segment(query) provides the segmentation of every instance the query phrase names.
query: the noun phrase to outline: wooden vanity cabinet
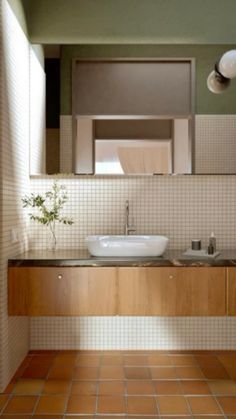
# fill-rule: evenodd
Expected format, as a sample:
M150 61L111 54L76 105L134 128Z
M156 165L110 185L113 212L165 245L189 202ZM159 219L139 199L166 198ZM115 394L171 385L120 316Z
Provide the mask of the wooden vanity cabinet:
M8 307L9 315L48 316L102 316L106 315L137 316L222 316L226 315L226 269L218 267L101 267L10 267L8 278ZM232 289L232 293L236 293L236 274L232 273L230 282ZM236 304L231 302L230 313L236 310Z
M34 267L30 268L9 268L8 289L8 306L10 315L47 316L65 316L116 315L116 268L104 267L105 268L78 267L61 268L53 267Z
M172 316L224 316L226 313L226 273L224 268L216 268L212 267L208 268L193 267L179 268L151 267L149 268L119 268L118 279L118 314L123 315Z
M236 316L236 267L232 267L227 269L227 308L228 306L227 314L230 316Z

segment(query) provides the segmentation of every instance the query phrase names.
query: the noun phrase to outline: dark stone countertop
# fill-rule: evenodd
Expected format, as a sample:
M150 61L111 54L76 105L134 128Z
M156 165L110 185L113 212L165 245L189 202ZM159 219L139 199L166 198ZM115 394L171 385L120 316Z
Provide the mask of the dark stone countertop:
M181 267L194 266L198 267L219 266L236 266L236 250L223 250L219 256L213 259L211 258L187 257L183 255L184 250L167 250L163 256L159 257L94 257L90 255L88 251L84 250L66 249L68 250L58 250L54 251L44 250L33 250L22 253L8 260L8 267L72 267L87 266L96 267L100 266L107 267L112 266L149 267Z

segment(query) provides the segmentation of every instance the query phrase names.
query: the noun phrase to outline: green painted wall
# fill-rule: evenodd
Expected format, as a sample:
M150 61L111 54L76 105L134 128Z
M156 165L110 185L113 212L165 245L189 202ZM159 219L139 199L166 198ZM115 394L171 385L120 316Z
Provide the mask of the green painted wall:
M213 68L214 64L221 55L226 51L230 49L235 49L236 45L222 45L218 46L208 45L203 46L199 45L192 46L182 45L174 46L176 45L95 45L91 46L67 45L63 45L61 51L61 114L67 115L71 113L71 66L72 58L80 57L83 58L94 58L133 57L196 57L196 114L236 114L236 80L232 80L232 86L223 95L214 95L207 89L206 80L209 73Z
M236 10L236 0L231 0L24 0L26 9L30 35L32 43L49 43L82 44L109 43L118 44L123 43L138 44L142 43L147 44L153 43L164 44L223 44L236 42L236 26L235 22Z

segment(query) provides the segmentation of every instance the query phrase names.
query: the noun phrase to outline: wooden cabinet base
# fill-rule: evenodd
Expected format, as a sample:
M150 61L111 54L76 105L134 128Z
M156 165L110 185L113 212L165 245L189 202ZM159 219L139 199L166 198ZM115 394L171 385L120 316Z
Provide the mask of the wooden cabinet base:
M224 316L226 313L226 273L224 268L216 268L212 267L208 268L169 268L162 267L158 268L120 268L118 277L119 283L119 299L118 310L120 315L179 316Z
M116 268L85 268L9 268L9 279L8 283L9 289L9 297L8 301L9 313L11 315L46 316L74 316L105 315L115 315L117 310L116 305Z
M44 267L17 268L9 268L8 281L8 307L9 315L20 316L110 316L116 315L127 316L226 316L226 269L211 267L207 268L195 267L178 268L154 267L79 267L50 268ZM230 313L236 311L236 307L231 303Z

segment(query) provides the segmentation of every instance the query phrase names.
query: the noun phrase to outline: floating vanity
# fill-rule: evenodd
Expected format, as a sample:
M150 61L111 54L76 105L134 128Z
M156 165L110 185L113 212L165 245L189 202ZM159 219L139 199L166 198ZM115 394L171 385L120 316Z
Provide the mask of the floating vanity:
M13 259L9 260L8 277L8 307L9 315L23 316L112 316L117 315L126 316L236 316L236 251L227 251L222 253L220 257L212 260L183 259L180 251L169 251L161 258L96 258L83 251L66 250L53 252L39 251L33 251L22 254Z

